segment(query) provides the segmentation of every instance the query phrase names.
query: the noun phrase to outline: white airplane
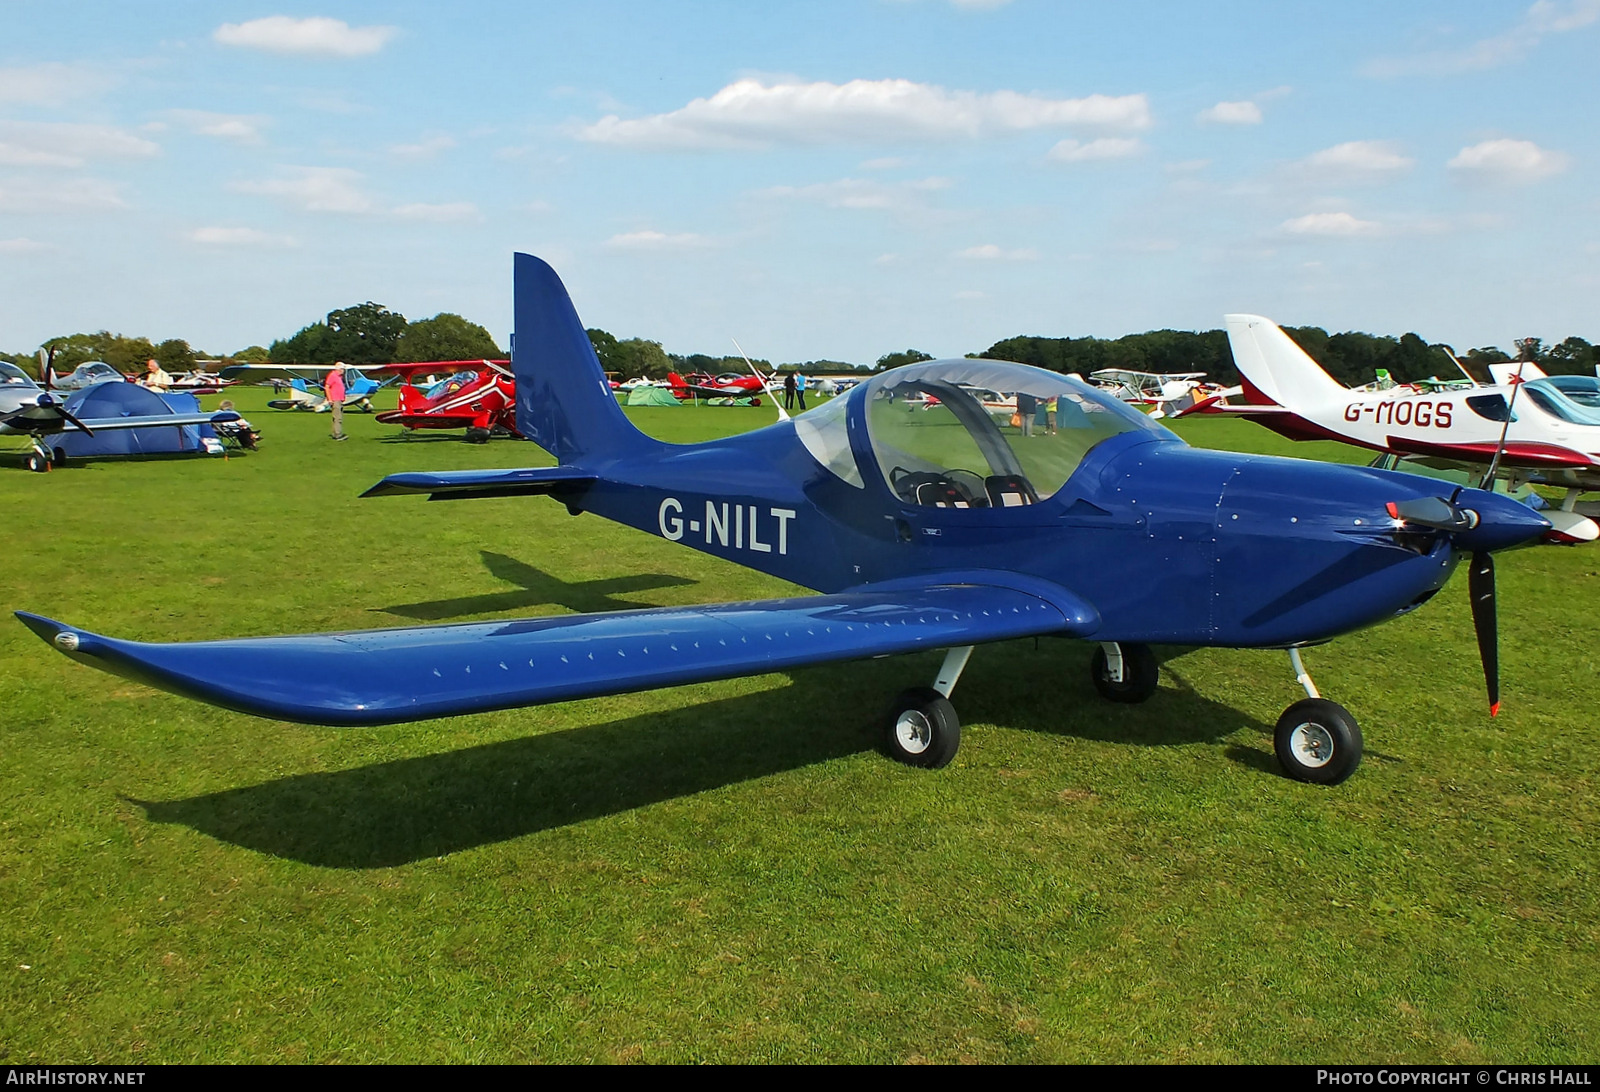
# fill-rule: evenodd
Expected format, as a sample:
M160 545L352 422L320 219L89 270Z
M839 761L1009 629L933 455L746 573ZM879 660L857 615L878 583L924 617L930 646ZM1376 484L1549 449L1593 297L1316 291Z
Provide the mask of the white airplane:
M1272 321L1256 315L1238 314L1224 316L1233 357L1242 378L1241 386L1203 401L1182 413L1224 413L1245 416L1294 440L1337 440L1410 459L1485 467L1485 476L1506 480L1511 491L1530 483L1566 488L1560 511L1546 511L1559 541L1586 542L1600 538L1600 525L1574 511L1579 494L1600 489L1600 379L1588 376L1547 376L1534 365L1498 365L1497 384L1450 390L1436 384L1398 385L1383 389L1351 390L1332 378ZM1244 405L1223 401L1232 392L1243 395Z
M57 435L71 428L92 436L96 431L231 423L240 419L234 411L187 414L176 413L154 393L146 395L149 412L114 417L80 418L71 413L62 402L40 387L24 372L14 365L0 361L0 434L22 434L29 438L34 452L25 460L29 470L44 472L64 458L60 448L50 448L43 437Z
M1150 413L1155 418L1178 414L1198 402L1206 373L1201 372L1181 373L1153 373L1112 368L1093 371L1089 378L1097 387L1128 403L1158 407Z

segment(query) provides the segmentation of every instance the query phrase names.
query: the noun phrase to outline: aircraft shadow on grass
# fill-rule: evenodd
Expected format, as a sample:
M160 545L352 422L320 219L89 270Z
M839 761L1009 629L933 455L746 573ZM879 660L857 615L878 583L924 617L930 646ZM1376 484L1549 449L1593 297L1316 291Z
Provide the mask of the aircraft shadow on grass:
M698 581L671 574L638 574L576 582L568 582L509 556L481 550L483 565L493 577L516 586L515 590L372 609L386 613L426 621L438 621L475 615L521 610L540 605L555 604L578 613L588 613L642 608L658 605L617 599L615 595L673 587L691 586Z
M177 824L237 846L320 867L355 869L391 867L586 821L868 751L880 745L881 725L861 713L906 675L926 675L938 661L931 655L793 671L792 686L614 721L330 773L308 773L179 800L155 802L133 800L153 822ZM989 650L993 671L973 672L971 721L1057 735L1143 746L1185 745L1216 740L1246 727L1269 737L1272 729L1179 683L1138 707L1115 707L1099 699L1088 681L1088 647L1063 649L1055 642L1012 642ZM1269 745L1263 752L1231 744L1228 759L1277 777ZM884 776L906 776L885 758Z

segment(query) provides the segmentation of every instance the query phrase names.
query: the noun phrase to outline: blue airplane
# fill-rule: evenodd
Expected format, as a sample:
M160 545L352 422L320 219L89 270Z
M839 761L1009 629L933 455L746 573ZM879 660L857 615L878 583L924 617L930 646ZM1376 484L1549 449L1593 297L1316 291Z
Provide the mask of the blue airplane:
M948 650L933 685L905 690L884 719L885 750L908 765L939 768L955 755L961 730L949 697L975 645L1034 635L1093 640L1092 683L1110 701L1142 702L1156 691L1158 668L1150 643L1285 649L1307 697L1289 706L1276 726L1275 751L1290 777L1331 785L1349 776L1361 758L1361 730L1347 710L1319 696L1299 650L1420 607L1442 586L1464 555L1492 709L1499 704L1492 552L1535 540L1551 529L1545 518L1508 497L1388 471L1192 448L1159 424L1074 377L989 359L940 360L893 368L801 416L750 433L688 446L659 442L638 431L621 411L561 280L540 258L516 255L514 367L519 430L559 460L555 467L391 474L364 495L424 494L433 499L538 495L811 588L817 596L315 635L161 644L116 640L22 611L17 616L56 649L86 664L219 706L270 718L339 726L385 724L592 697L924 649ZM976 392L1014 394L1015 407L986 408Z

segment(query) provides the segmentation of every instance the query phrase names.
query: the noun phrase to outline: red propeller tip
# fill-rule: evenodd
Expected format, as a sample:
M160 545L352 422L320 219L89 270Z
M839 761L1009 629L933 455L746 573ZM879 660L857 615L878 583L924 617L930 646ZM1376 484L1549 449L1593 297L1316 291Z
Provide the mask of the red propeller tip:
M1491 717L1497 717L1500 709L1500 702L1496 701L1490 704L1490 713Z
M1386 505L1386 509L1391 518L1399 518L1399 514L1396 502L1388 502Z

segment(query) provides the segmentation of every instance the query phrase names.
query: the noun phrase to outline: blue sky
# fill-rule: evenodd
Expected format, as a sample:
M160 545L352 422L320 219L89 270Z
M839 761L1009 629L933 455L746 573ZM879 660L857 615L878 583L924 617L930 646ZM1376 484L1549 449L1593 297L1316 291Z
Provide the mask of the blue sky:
M1071 3L1040 0L811 0L805 4L700 2L238 4L0 1L0 347L17 352L58 334L103 328L227 352L289 334L334 308L374 299L415 319L454 310L507 339L512 251L539 253L562 273L586 323L683 352L747 351L774 360L869 360L903 347L956 356L1015 334L1114 336L1157 327L1217 328L1225 311L1259 312L1284 323L1422 336L1467 348L1529 335L1599 339L1600 198L1595 140L1600 0L1523 3Z

